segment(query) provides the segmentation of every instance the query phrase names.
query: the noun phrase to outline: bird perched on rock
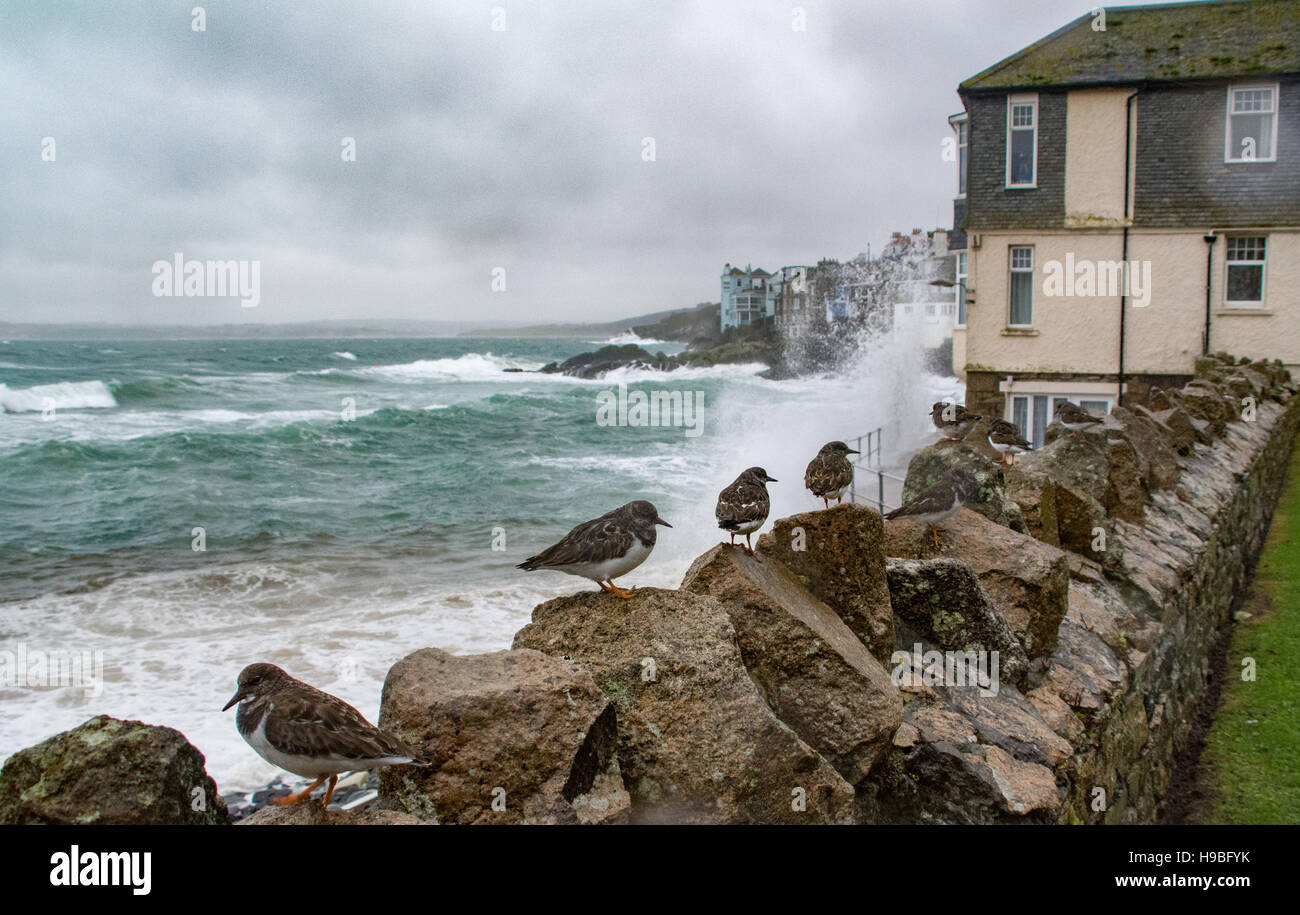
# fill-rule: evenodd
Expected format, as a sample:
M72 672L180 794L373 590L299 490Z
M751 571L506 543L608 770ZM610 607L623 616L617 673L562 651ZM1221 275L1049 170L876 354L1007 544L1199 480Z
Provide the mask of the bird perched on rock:
M750 542L750 535L762 525L769 514L770 502L765 483L778 481L760 467L751 467L746 470L732 483L719 493L715 514L720 528L729 532L734 547L736 534L744 534L746 539L746 550L753 557L754 552Z
M328 778L329 784L321 805L327 808L340 773L401 764L428 765L428 761L418 749L370 724L358 710L339 699L297 679L271 663L254 663L244 668L238 676L236 693L221 711L238 703L236 726L243 739L265 760L296 775L316 779L307 789L286 798L273 798L274 803L285 805L303 801Z
M622 576L644 562L655 546L657 533L656 525L673 526L658 516L656 507L648 501L638 500L626 504L595 519L579 524L554 545L516 566L526 571L550 569L594 580L602 590L624 599L633 597L633 590L615 586L612 579Z
M1008 454L1011 458L1011 462L1014 466L1014 456L1019 453L1033 450L1032 445L1022 436L1018 427L1008 421L1000 419L996 419L991 422L988 438L990 446L1001 453L1002 457L1001 462L1005 464Z
M1095 424L1102 423L1104 419L1069 401L1063 401L1057 405L1056 418L1065 428L1069 429L1071 439L1080 430Z
M936 429L945 435L944 440L957 440L966 434L982 417L969 412L964 405L941 402L937 402L932 405L931 418Z
M966 501L978 492L978 482L970 471L960 467L952 467L938 481L912 499L885 515L886 519L892 520L905 518L925 523L934 539L935 545L940 546L936 523L952 515Z
M838 504L853 482L854 468L847 455L860 453L840 441L833 441L824 445L813 460L807 466L804 478L805 487L811 491L815 497L823 498L825 508L829 508L829 499L835 498Z

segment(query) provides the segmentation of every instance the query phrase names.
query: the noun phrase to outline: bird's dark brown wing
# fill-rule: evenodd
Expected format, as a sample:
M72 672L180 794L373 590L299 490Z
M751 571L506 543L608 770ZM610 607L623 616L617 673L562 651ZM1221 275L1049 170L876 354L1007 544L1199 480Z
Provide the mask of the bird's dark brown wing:
M1016 431L999 431L991 432L990 439L999 444L1010 444L1015 445L1023 449L1032 449L1031 444L1026 440Z
M835 454L819 454L807 467L804 478L805 486L816 496L837 491L853 481L853 467L846 457Z
M614 518L607 515L578 525L554 545L526 561L525 565L534 568L565 566L581 562L603 562L626 554L633 544L634 535L628 526L621 524Z
M770 507L769 497L765 487L749 480L738 480L721 491L715 510L715 516L719 522L734 522L739 523L763 520L767 517Z
M266 719L266 736L271 745L283 753L301 756L367 760L406 755L419 761L421 754L409 745L371 725L356 709L339 699L305 684L296 684L279 691L272 697Z
M885 519L890 519L941 512L951 507L954 497L954 491L947 481L940 481L906 502L898 508L885 515Z

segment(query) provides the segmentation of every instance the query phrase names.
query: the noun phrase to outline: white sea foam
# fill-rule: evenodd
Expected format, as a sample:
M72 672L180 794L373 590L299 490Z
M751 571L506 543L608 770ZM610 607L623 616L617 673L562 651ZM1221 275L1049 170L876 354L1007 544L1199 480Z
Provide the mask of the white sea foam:
M604 341L590 341L602 345L621 345L632 344L644 346L651 345L664 345L673 342L651 338L644 338L629 330L615 335Z
M124 576L102 588L76 594L51 594L7 605L3 649L13 650L20 641L30 650L103 650L104 682L101 695L88 698L80 688L37 689L11 686L0 690L0 759L100 713L175 727L202 751L221 792L258 788L281 772L260 759L238 736L231 713L219 711L234 690L236 674L249 662L269 661L354 705L376 722L382 683L391 665L413 649L433 645L458 654L507 648L514 632L527 623L534 605L557 594L558 576L522 576L505 589L494 582L467 586L448 583L434 590L418 559L374 570L340 569L334 561L290 566L252 562L194 570Z
M48 408L66 409L113 408L118 405L106 384L98 380L75 382L62 382L25 388L12 389L0 383L0 413L42 412Z
M506 372L505 369L519 369L530 372L542 367L543 363L518 360L497 356L490 353L468 353L455 358L446 358L391 365L379 365L358 370L357 374L381 376L389 380L400 381L519 381L518 372Z
M333 352L332 356L350 361L357 361L357 355L347 351Z

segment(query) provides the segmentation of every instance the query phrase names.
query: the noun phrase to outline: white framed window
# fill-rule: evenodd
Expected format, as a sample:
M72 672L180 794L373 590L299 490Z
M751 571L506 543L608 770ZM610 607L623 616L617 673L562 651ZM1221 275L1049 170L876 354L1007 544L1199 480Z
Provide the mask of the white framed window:
M1261 85L1237 85L1229 86L1225 138L1225 161L1232 163L1276 161L1278 121L1277 117L1279 89L1278 83Z
M956 268L956 293L957 325L965 327L967 319L967 297L966 290L968 270L967 252L963 251L957 253Z
M1038 107L1038 95L1008 95L1006 150L1006 188L1036 188L1036 170Z
M1010 281L1009 286L1009 308L1008 325L1015 327L1027 327L1032 325L1033 305L1034 250L1032 246L1011 246L1009 250Z
M1010 415L1008 419L1019 428L1022 435L1036 448L1042 447L1045 442L1046 429L1055 416L1060 404L1071 401L1097 415L1103 416L1109 413L1112 405L1112 399L1105 395L1089 395L1041 394L1033 393L1022 395L1014 395L1009 399Z
M1225 279L1225 306L1262 308L1265 291L1266 236L1228 236L1227 241Z

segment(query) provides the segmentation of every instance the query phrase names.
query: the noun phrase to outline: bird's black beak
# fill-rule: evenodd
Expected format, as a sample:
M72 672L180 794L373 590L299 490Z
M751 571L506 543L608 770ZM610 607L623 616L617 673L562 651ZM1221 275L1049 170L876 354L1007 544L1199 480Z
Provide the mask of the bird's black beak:
M223 713L228 710L242 699L243 695L242 691L236 692L236 693L222 709Z
M665 520L657 516L654 523L660 525L671 528L673 526Z
M765 477L766 482L780 482L777 479L769 476Z
M861 452L857 450L851 449L847 449L846 453L849 454L860 454Z

